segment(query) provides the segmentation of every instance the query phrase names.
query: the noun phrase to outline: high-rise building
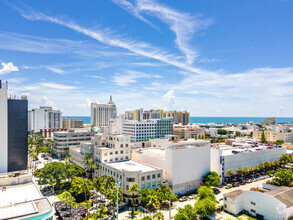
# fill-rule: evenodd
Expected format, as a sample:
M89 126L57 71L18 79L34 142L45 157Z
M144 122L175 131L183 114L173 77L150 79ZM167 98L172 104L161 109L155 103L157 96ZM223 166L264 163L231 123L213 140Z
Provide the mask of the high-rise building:
M110 119L114 119L117 118L117 109L112 99L112 96L110 96L110 99L108 103L107 104L103 104L91 103L91 125L94 126L102 127L109 126Z
M39 108L35 108L29 111L28 118L29 125L28 128L29 131L33 130L36 132L40 132L41 129L60 129L62 126L62 113L58 110L53 110L52 107L46 106L42 106Z
M165 137L165 135L172 135L173 133L173 119L171 118L163 118L161 119L155 119L136 121L138 120L125 120L123 123L123 134L126 134L131 136L131 141L134 142L144 141L149 139Z
M186 111L165 111L163 114L164 119L166 117L173 117L174 124L179 124L179 123L183 125L186 125L190 123L190 113Z
M28 102L25 95L19 99L12 97L8 98L7 90L8 88L8 83L0 81L0 173L18 171L27 169L28 147L28 131Z

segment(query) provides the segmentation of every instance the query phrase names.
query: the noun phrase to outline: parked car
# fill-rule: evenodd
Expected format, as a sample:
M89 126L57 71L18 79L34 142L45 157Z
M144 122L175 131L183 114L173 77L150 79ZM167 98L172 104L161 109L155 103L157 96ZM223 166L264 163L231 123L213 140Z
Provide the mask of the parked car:
M179 201L182 202L189 200L188 199L188 197L186 196L184 196L180 198Z
M231 184L227 184L225 187L225 189L229 189L233 187L232 186Z
M253 180L250 179L246 180L246 183L252 183L252 181Z
M246 181L242 180L239 182L241 185L245 185L246 183Z
M188 197L190 199L194 199L195 195L193 194Z
M235 182L231 185L233 185L233 187L237 187L241 185L240 184L239 182Z
M39 164L41 163L41 161L37 161L34 163Z
M47 157L45 157L44 160L49 160L49 158Z

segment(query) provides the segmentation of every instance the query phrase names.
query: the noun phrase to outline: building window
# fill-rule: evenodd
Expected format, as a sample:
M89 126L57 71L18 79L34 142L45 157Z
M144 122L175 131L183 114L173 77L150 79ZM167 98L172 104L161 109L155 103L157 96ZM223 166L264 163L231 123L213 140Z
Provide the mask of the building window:
M141 181L145 181L145 177L143 175L141 178Z
M128 144L126 144L125 147L128 147ZM128 139L127 138L127 140L128 140Z
M152 176L152 179L155 179L156 177L156 175L154 173Z
M252 206L253 205L256 205L256 203L251 201Z
M147 183L147 188L150 188L150 183Z
M224 208L227 208L227 206L228 205L224 204Z
M227 197L224 197L224 200L227 200Z
M127 161L128 157L128 156L126 156L125 158Z
M115 151L115 154L118 154L118 151Z
M125 158L121 157L120 160L123 160Z
M122 179L122 175L120 175L120 179Z
M110 159L110 162L114 161L112 160L114 159Z
M147 178L147 180L150 180L150 175L148 175Z
M113 155L113 152L110 152L110 155Z
M104 156L107 156L107 153L105 153Z
M157 178L160 178L161 175L159 174L157 174Z
M115 158L115 161L118 161L118 158Z
M123 150L121 150L120 153L123 154Z
M123 144L121 144L120 147L123 148Z
M142 184L141 187L142 190L145 189L145 184Z
M129 190L129 185L126 185L126 190Z
M104 162L107 162L107 160L104 160Z
M135 178L127 178L127 182L135 182Z
M255 213L257 212L253 209L251 209L252 214L253 213Z
M156 182L152 182L152 187L156 186Z

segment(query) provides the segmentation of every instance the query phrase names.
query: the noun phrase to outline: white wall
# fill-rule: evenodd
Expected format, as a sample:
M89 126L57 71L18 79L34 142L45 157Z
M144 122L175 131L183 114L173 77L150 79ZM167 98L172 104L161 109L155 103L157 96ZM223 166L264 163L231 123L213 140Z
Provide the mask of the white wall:
M8 154L8 123L7 119L8 115L7 110L8 109L7 102L7 84L3 82L1 83L0 94L0 173L7 172L8 168L8 164L7 160Z
M264 193L252 191L243 191L241 195L240 195L234 200L227 198L227 200L224 199L224 206L226 203L227 207L223 209L230 212L235 215L236 215L243 210L247 210L248 211L255 216L256 214L251 213L251 209L255 210L256 212L257 213L263 215L265 219L270 220L286 219L286 205L280 202L280 201L269 195ZM251 202L255 202L254 206Z

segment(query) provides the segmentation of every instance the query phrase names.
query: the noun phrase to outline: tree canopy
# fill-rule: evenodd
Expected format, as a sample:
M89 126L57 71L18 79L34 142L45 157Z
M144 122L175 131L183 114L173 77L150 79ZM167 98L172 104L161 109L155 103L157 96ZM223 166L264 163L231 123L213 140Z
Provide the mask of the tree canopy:
M203 181L204 185L208 186L212 186L217 187L219 186L221 180L219 176L216 172L213 171L211 172L205 176L204 175Z

